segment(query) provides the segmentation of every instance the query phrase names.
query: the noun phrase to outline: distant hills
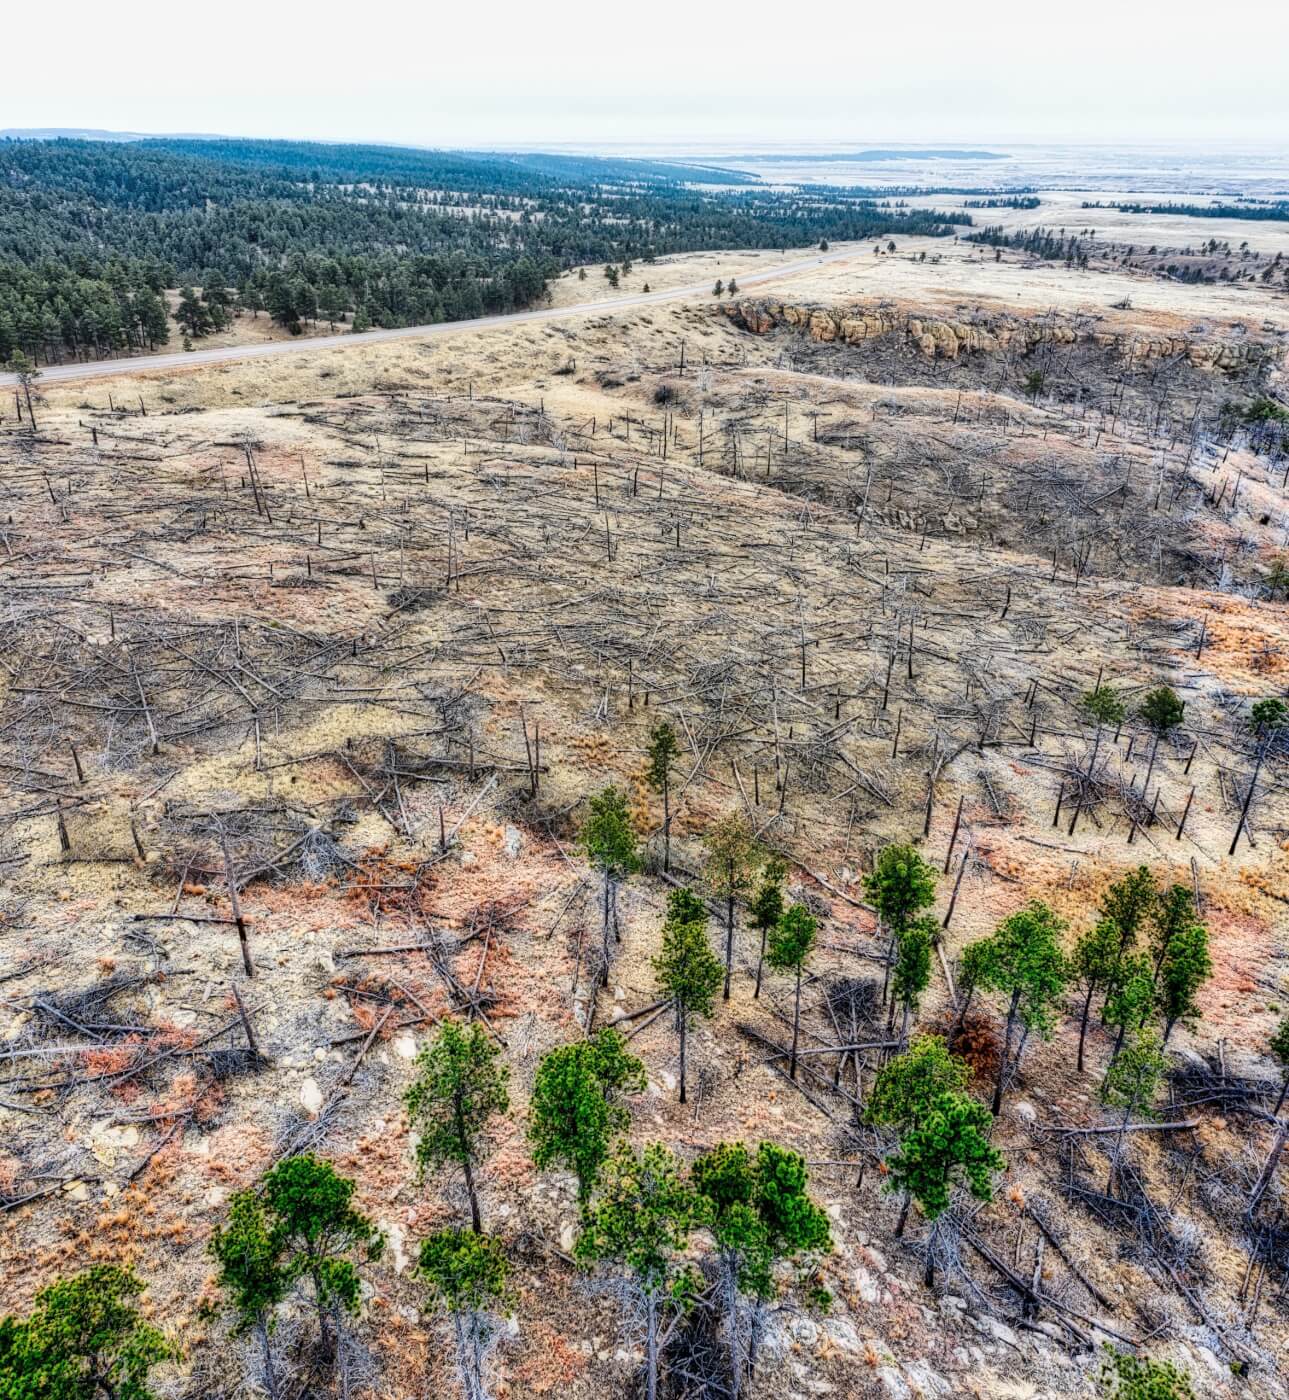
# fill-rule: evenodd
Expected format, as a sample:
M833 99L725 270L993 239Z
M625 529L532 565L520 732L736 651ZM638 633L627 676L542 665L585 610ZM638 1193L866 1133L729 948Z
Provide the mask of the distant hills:
M70 139L117 142L132 142L150 139L159 133L133 132L91 128L0 128L0 139L29 140L42 141L47 140ZM169 139L193 139L214 140L223 138L211 133L165 133Z

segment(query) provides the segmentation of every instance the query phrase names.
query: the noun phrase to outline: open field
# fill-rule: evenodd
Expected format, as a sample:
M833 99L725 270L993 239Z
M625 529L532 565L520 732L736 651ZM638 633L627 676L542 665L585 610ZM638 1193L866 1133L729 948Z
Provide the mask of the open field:
M402 1098L416 1053L445 1014L480 1017L504 1048L512 1099L482 1174L484 1212L515 1267L515 1324L498 1353L506 1397L627 1395L638 1357L611 1296L590 1291L569 1259L577 1218L571 1177L534 1170L523 1130L535 1066L545 1050L650 1005L668 882L660 874L662 805L644 777L649 726L665 715L681 734L671 830L677 877L699 880L704 832L725 812L741 812L822 922L803 995L803 1075L785 1076L793 984L778 973L753 997L758 948L740 905L731 996L690 1037L688 1105L678 1104L676 1042L668 1016L627 1021L650 1084L633 1102L633 1140L664 1139L687 1160L721 1139L769 1137L804 1151L837 1244L822 1266L830 1313L775 1312L753 1395L1092 1397L1100 1340L1129 1338L1186 1364L1201 1395L1281 1396L1289 1370L1284 1171L1254 1221L1242 1209L1272 1139L1263 1101L1279 1084L1265 1045L1289 1001L1289 750L1250 733L1249 702L1289 692L1289 612L1266 583L1289 541L1285 446L1232 425L1222 406L1284 390L1289 304L1281 284L1185 285L926 238L875 254L871 245L730 299L702 296L453 334L43 386L36 421L0 421L4 507L0 673L0 1187L14 1268L0 1277L0 1312L25 1309L35 1286L90 1259L129 1260L147 1280L154 1316L186 1343L168 1395L231 1395L244 1353L216 1316L207 1239L232 1194L288 1153L316 1147L358 1182L358 1200L391 1239L368 1279L357 1333L388 1397L448 1393L448 1350L409 1270L417 1240L462 1216L464 1192L450 1171L417 1185ZM896 1239L897 1202L881 1191L884 1142L857 1114L882 1054L835 1047L884 1040L887 948L861 881L884 844L912 839L938 871L942 940L918 1028L952 1023L964 947L1034 897L1084 931L1111 881L1141 863L1195 891L1215 961L1160 1115L1193 1126L1136 1135L1134 1211L1095 1196L1108 1168L1106 1119L1097 1091L1114 1036L1093 1017L1087 1074L1073 1072L1077 1019L1032 1040L993 1134L1009 1165L993 1203L965 1213L972 1251L923 1289L920 1221ZM576 844L588 797L611 782L626 790L648 857L620 893L621 941L601 943L598 881ZM554 283L553 306L770 270L774 255L722 252L637 264L617 294L596 268ZM1185 701L1185 721L1157 744L1136 718L1102 734L1078 705L1100 680L1130 702L1166 683ZM1201 234L1289 252L1283 230L1194 222ZM981 996L977 1088L987 1094L1001 1017Z

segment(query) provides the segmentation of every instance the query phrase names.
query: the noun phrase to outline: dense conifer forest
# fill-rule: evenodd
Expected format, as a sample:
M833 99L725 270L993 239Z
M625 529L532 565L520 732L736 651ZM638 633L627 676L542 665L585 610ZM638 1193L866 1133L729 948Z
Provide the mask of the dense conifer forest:
M38 362L152 350L170 338L164 291L187 289L177 316L189 340L220 328L236 310L268 314L293 331L318 320L360 329L453 320L523 308L543 297L548 279L573 266L700 249L809 246L828 240L951 232L947 217L934 211L893 209L840 189L772 190L739 173L718 168L534 154L480 154L244 140L156 139L132 144L70 140L0 142L0 362L19 351Z
M1242 199L1238 202L1223 202L1208 204L1181 202L1149 202L1133 201L1104 204L1100 201L1084 201L1081 207L1085 209L1108 208L1133 214L1174 215L1198 218L1235 219L1254 221L1283 221L1289 218L1289 200L1282 199L1268 200Z

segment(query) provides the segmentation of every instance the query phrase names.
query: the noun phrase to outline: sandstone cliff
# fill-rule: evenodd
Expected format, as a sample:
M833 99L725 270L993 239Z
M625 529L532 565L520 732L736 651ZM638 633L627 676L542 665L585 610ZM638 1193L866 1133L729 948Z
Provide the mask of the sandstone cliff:
M855 345L895 337L927 359L955 360L971 354L1017 351L1024 355L1041 345L1086 343L1126 362L1184 359L1195 368L1231 374L1245 373L1282 354L1283 348L1263 340L1203 339L1173 335L1153 335L1143 328L1105 329L1090 321L1085 323L1059 317L1023 318L1002 313L976 315L968 319L922 315L892 307L864 306L820 307L759 300L730 302L721 309L745 330L761 335L785 326L818 341Z

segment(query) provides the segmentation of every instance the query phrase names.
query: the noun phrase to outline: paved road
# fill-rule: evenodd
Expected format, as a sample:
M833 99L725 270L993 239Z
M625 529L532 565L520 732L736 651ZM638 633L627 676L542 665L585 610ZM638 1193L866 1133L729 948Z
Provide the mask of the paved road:
M378 329L357 335L344 333L239 346L176 352L103 361L44 366L39 374L42 385L253 359L263 357L411 339L433 339L504 326L619 311L698 295L711 296L710 282L647 293L638 293L599 301L413 327ZM733 274L743 289L855 256L855 249L842 249L757 271ZM16 376L0 373L0 386L13 386Z

